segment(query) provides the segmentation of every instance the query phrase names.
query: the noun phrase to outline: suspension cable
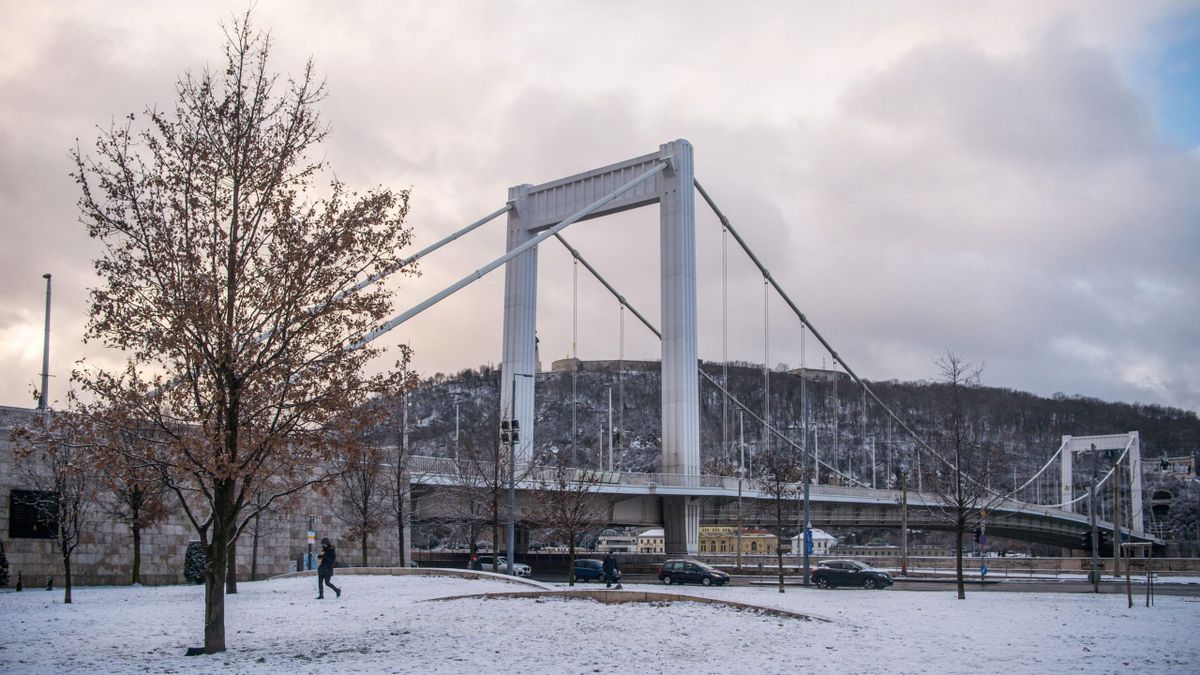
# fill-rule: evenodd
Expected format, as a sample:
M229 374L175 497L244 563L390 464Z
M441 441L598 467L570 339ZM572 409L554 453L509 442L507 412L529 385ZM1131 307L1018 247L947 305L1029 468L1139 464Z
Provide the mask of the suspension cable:
M863 388L865 394L869 396L924 449L950 467L954 469L954 464L936 451L891 409L854 371L796 305L746 243L698 180L694 180L694 185L702 197L742 249L763 275L765 282L769 283L803 324L806 324L813 335L830 354L832 358L842 366L850 377Z
M628 302L626 298L615 290L607 280L575 249L562 237L556 237L589 272L625 307L650 331L661 340L662 336L658 328ZM773 426L769 425L765 419L754 412L750 407L735 396L715 378L698 366L698 374L722 392L738 408L747 413L773 435L804 455L806 450ZM819 463L836 474L859 486L866 487L865 483L846 475L827 463Z

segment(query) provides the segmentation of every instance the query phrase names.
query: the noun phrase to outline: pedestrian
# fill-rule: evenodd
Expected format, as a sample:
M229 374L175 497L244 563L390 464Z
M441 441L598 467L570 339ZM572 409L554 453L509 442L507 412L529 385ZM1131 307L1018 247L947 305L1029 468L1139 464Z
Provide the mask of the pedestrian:
M481 566L478 555L477 553L472 553L469 562L469 569L476 571L481 571Z
M322 538L321 543L322 550L318 557L318 599L324 599L324 585L334 590L336 597L340 597L341 590L330 582L336 562L336 553L335 549L331 544L329 538Z
M620 575L620 571L615 556L610 552L606 554L603 563L603 571L606 582L606 588L611 588L613 583L617 583L618 589L622 588L618 581Z

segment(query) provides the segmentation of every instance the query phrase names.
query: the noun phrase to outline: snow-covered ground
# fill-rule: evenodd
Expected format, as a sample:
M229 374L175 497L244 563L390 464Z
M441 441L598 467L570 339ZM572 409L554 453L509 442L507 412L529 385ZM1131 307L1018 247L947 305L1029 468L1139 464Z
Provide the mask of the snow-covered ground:
M61 604L61 591L0 592L0 673L223 672L575 673L944 673L998 671L1013 673L1093 672L1200 673L1200 598L1159 596L1151 609L1137 603L1129 610L1123 595L975 593L958 602L953 593L803 589L674 587L626 585L626 590L649 590L710 596L826 617L830 622L806 621L689 602L609 605L588 600L540 599L481 599L423 602L430 599L464 594L537 590L490 579L338 575L343 597L317 601L313 578L292 578L240 584L240 593L227 599L228 653L186 658L185 647L201 644L202 588L193 586L77 588L72 606Z

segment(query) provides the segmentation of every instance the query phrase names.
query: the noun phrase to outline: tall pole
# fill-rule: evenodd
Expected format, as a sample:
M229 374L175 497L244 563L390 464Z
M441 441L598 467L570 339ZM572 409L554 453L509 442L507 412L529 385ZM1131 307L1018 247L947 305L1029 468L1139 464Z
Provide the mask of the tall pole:
M1096 446L1092 443L1092 465L1091 486L1089 490L1089 513L1091 532L1092 555L1091 578L1094 593L1099 593L1099 547L1095 497L1096 485Z
M50 341L51 284L51 274L47 273L42 275L46 281L44 342L41 379L41 388L38 401L38 409L44 412L48 410L49 347Z
M739 456L738 479L738 498L737 521L736 544L736 565L740 572L742 547L741 543L742 529L742 496L743 482L746 471L745 466L744 418L744 411L739 409Z
M1120 487L1121 475L1119 457L1118 461L1114 463L1114 503L1113 526L1113 550L1114 576L1119 579L1121 575L1122 558L1121 545L1121 491Z
M907 512L907 467L902 465L900 472L901 502L901 566L900 575L906 577L908 573L908 535Z
M518 431L512 428L511 422L515 420L515 392L517 375L514 371L511 382L511 399L514 410L510 412L509 465L507 544L507 574L511 577L514 573L515 547L515 465L516 435Z
M459 442L460 434L460 409L461 399L455 399L454 403L455 405L455 432L454 439L455 443L454 450L454 457L457 461L459 457L460 440Z
M871 483L872 489L877 489L876 478L876 457L875 440L873 437L871 440Z
M802 537L803 557L803 564L802 583L807 587L810 583L810 558L809 545L812 527L811 519L810 489L812 473L812 457L808 447L808 425L810 413L810 406L806 402L802 404L804 418L803 429L804 437L802 442L804 466L803 508L804 514L804 519Z
M612 396L612 386L610 383L607 387L608 409L608 470L613 472L613 419Z

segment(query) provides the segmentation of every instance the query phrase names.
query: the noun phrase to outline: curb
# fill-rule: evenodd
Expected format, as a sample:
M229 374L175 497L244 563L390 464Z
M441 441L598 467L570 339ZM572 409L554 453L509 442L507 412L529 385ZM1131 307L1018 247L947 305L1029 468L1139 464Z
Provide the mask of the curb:
M497 573L449 568L413 568L391 567L349 567L335 569L335 575L394 576L427 576L458 577L470 579L489 579L528 586L543 590L551 590L555 587L548 584L521 577L514 577ZM273 576L272 579L280 579L315 576L317 570L306 570Z

